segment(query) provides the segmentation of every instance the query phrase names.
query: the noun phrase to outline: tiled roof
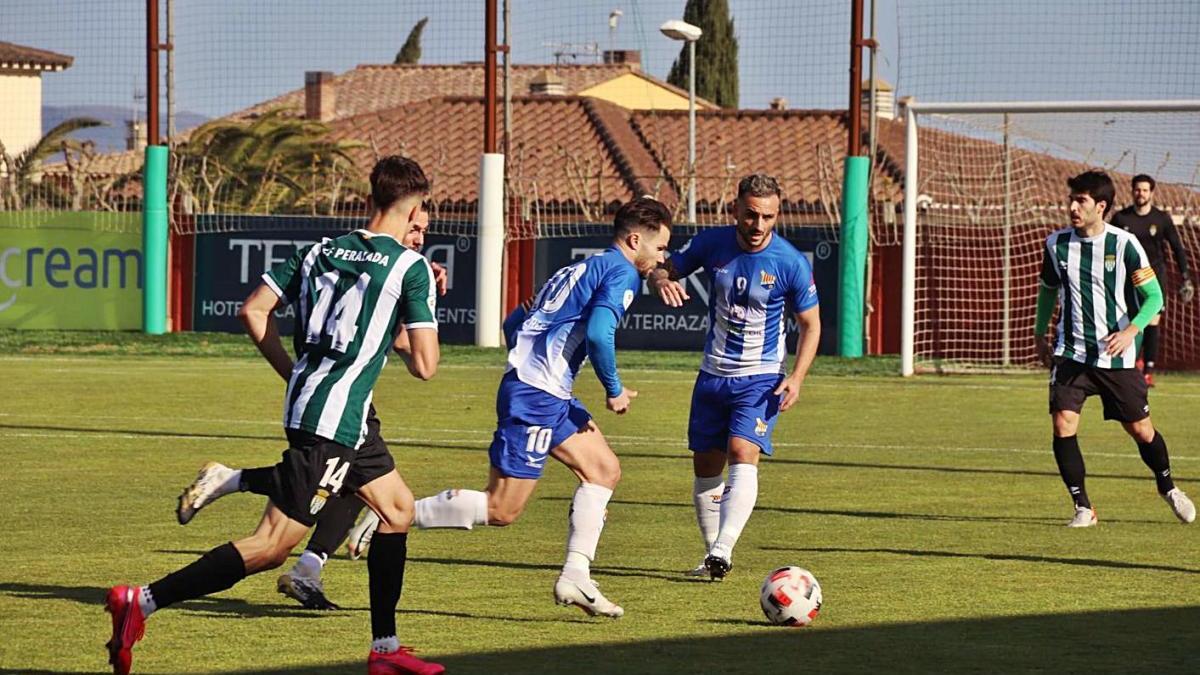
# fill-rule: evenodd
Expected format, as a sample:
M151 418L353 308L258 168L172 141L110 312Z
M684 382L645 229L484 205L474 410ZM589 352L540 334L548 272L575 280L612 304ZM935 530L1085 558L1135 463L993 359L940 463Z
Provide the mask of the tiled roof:
M643 150L640 154L636 146L618 149L608 125L626 126L615 134L629 136L627 119L619 106L589 98L532 96L513 98L513 136L508 164L508 179L515 197L533 200L548 206L573 204L579 196L594 202L613 203L627 200L633 196L637 166L651 162ZM434 200L448 207L468 207L477 200L478 172L483 136L483 99L476 97L442 97L334 121L331 136L338 140L358 140L368 146L352 154L365 176L378 156L400 153L418 160L434 182Z
M73 62L73 57L45 50L15 44L8 42L0 41L0 68L48 70L59 70L69 67Z
M433 98L448 96L479 96L484 86L484 65L467 63L454 65L361 65L334 78L333 83L336 98L334 119L354 116ZM646 79L686 97L687 92L648 76L629 64L561 65L545 64L539 65L517 64L510 67L510 94L514 97L528 95L531 82L547 70L563 81L565 95L574 95L599 84L630 73ZM245 117L279 107L303 110L305 91L300 88L236 113L233 117ZM699 106L713 106L709 102L698 98ZM497 87L500 95L502 85L498 82Z
M834 204L841 192L842 160L846 137L845 114L839 111L817 110L718 110L696 112L697 210L719 210L734 200L738 180L745 175L758 172L768 173L779 179L784 192L784 213L817 214L837 209ZM637 111L632 116L632 126L663 172L680 188L685 187L688 149L688 116L686 111Z

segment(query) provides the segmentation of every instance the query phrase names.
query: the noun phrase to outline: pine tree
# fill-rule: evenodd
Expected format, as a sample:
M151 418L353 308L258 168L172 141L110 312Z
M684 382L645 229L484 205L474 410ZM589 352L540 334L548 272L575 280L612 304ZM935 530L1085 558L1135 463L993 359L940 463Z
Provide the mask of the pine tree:
M702 29L703 34L696 44L696 95L709 100L723 107L738 108L739 91L738 80L738 44L734 32L734 22L730 16L727 0L688 0L683 16L683 20ZM679 56L672 65L667 81L680 88L687 89L689 72L688 45L684 42Z
M421 47L420 42L423 30L428 22L428 17L424 17L414 25L401 49L397 54L394 60L394 64L417 64L421 56Z

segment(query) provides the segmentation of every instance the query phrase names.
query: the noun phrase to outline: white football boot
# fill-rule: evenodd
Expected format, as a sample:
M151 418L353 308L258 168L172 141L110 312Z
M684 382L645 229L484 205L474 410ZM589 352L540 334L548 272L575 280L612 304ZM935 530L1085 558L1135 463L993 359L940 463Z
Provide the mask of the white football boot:
M178 522L182 525L187 524L196 514L203 507L232 490L227 490L223 488L236 470L217 462L208 462L201 469L196 478L181 494L178 500L177 511Z
M560 575L554 587L554 595L557 604L565 606L575 605L591 616L604 616L615 618L623 617L624 611L621 607L610 601L601 594L596 583L590 580L578 581Z
M1098 522L1095 509L1091 507L1076 506L1074 516L1067 526L1073 528L1082 528L1095 526Z
M368 548L375 532L380 524L380 518L368 508L358 523L349 530L346 545L351 558L355 560L359 560Z
M1182 523L1187 524L1194 522L1196 515L1196 508L1192 501L1183 491L1178 488L1174 488L1167 493L1162 495L1164 500L1169 504L1174 514Z

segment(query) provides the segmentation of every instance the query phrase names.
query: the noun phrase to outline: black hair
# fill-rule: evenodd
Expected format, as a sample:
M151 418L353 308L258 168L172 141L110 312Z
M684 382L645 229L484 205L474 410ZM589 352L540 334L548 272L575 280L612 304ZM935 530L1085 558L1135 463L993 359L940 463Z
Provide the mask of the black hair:
M412 159L397 155L392 155L380 159L373 168L370 176L371 196L374 207L381 212L386 211L399 201L417 195L426 196L430 191L430 182L419 164Z
M1089 195L1096 202L1104 201L1106 205L1103 215L1105 218L1113 208L1115 196L1115 187L1111 179L1105 172L1098 170L1090 170L1068 179L1067 184L1073 194Z
M1135 188L1137 183L1142 182L1148 183L1152 192L1156 189L1156 182L1154 178L1146 174L1137 174L1131 180L1131 188Z
M619 237L634 231L641 231L655 234L661 227L671 228L672 220L669 210L659 201L649 196L642 196L627 202L618 209L614 219L614 236Z

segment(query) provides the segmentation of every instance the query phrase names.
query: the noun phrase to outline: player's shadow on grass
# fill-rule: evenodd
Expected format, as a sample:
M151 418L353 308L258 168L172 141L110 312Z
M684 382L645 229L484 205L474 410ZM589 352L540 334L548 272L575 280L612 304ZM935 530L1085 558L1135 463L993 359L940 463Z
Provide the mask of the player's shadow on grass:
M555 564L523 563L519 562L492 560L476 560L457 558L441 558L409 557L409 562L424 564L456 566L490 567L517 570L544 571L558 573L562 566ZM649 578L673 582L692 583L696 581L682 576L682 570L671 570L647 568L612 566L598 566L592 568L601 579L606 575L612 576Z
M233 616L247 618L311 618L320 616L321 612L305 611L298 607L277 604L265 605L251 603L241 599L217 597L207 597L181 603L171 609L212 616ZM100 609L103 605L108 588L85 586L73 586L0 582L0 596L38 600L66 600Z
M956 514L927 514L860 510L781 507L757 504L754 511L761 513L776 513L789 515L838 516L857 518L893 520L917 520L951 522L994 522L1041 525L1059 528L1063 527L1063 518L1057 517L964 515ZM690 512L694 508L692 504L683 502L659 502L613 499L610 504L676 509L684 509ZM1150 524L1178 527L1173 521L1165 520L1106 519L1107 522ZM545 496L538 499L545 500L570 501L570 497Z
M92 428L42 425L32 425L0 424L0 429L35 431L83 433L115 435L121 434L140 437L174 439L180 438L201 439L226 439L275 441L286 445L286 439L281 433L269 435L188 432L184 431L132 429Z
M1054 564L1109 568L1125 570L1179 573L1200 575L1200 569L1157 564L1098 559L997 553L975 553L933 550L886 548L805 547L788 547L764 546L760 550L771 551L821 553L882 554L911 557L932 557L978 559L1007 562L1013 561L1046 564Z
M967 467L957 467L903 464L885 464L862 462L817 460L772 457L768 460L764 460L764 464L777 464L861 470L906 471L984 475L995 476L1026 476L1060 478L1056 471L1043 471L1020 469L1006 469ZM628 458L679 461L687 459L690 465L690 456L617 451L618 456L623 459ZM1133 475L1094 473L1088 472L1088 479L1128 480L1144 482L1153 480L1148 473ZM1048 450L1047 459L1052 459L1053 455Z
M1200 639L1200 606L1057 614L1038 614L966 620L919 621L844 628L831 627L819 618L814 626L800 630L769 626L754 620L720 617L700 622L718 625L721 632L669 639L617 642L580 632L571 644L506 650L479 648L474 653L446 655L419 651L418 656L441 663L454 675L521 673L527 675L570 673L674 674L684 672L769 675L809 672L855 673L1018 672L1196 673L1198 667L1195 646ZM223 671L228 675L299 675L318 671L324 675L361 675L365 658L341 658L333 664L314 653L312 665ZM487 643L475 637L459 648ZM629 615L620 622L635 620Z

